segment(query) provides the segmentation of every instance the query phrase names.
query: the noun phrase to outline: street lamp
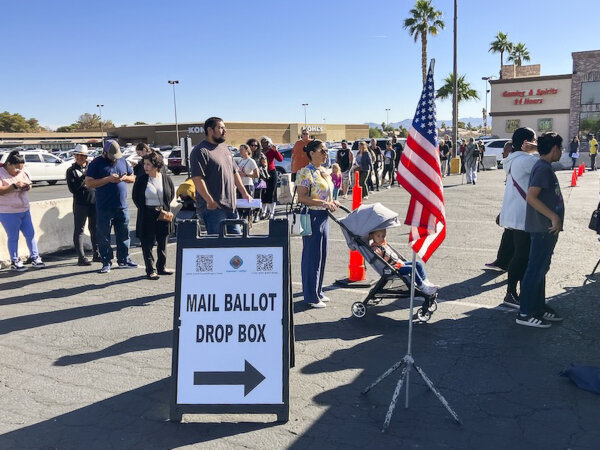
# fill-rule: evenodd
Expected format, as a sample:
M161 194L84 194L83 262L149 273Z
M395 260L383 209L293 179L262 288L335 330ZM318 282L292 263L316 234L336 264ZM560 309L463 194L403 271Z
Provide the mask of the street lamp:
M104 146L103 127L102 116L102 112L101 108L105 106L102 104L98 104L96 105L99 110L100 124L101 132L101 136L102 146Z
M180 83L179 82L178 80L170 80L167 82L173 86L173 91L174 111L175 118L176 132L176 145L179 145L180 141L179 140L178 121L177 116L176 102L175 85Z
M490 92L490 88L489 90L488 87L489 80L496 78L493 74L492 76L482 77L482 80L486 81L485 82L485 106L483 118L484 120L484 127L486 134L487 132L487 126L488 106L488 92Z
M390 108L387 108L385 109L386 113L386 126L390 125L389 124L389 114Z
M303 103L302 105L304 108L304 117L305 129L307 126L307 106L310 104L306 103Z

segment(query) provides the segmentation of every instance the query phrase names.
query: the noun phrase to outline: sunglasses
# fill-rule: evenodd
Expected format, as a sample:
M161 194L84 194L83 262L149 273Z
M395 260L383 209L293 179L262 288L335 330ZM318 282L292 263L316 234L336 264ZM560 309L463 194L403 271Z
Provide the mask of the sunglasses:
M256 144L250 144L250 147L257 147L260 145Z

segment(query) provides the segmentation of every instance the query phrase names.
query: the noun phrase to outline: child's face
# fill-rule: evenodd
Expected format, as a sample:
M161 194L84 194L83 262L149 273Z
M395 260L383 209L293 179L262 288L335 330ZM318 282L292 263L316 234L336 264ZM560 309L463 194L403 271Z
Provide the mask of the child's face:
M386 234L386 230L379 230L372 233L372 235L373 241L377 244L381 244L385 243Z

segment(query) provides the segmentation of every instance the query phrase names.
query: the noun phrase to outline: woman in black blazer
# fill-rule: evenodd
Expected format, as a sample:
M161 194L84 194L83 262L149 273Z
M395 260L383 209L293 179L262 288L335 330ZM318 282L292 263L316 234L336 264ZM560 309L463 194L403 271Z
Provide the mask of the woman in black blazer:
M162 155L156 152L151 152L140 161L144 168L144 172L137 177L134 184L132 196L134 203L138 209L136 224L136 235L140 238L146 269L147 278L153 280L159 279L159 275L173 275L173 270L165 268L167 256L166 249L167 242L171 229L171 223L157 220L161 210L170 211L170 204L174 198L175 190L171 178L162 170L164 166ZM154 258L152 252L155 241L157 245L157 256L156 271L154 267Z

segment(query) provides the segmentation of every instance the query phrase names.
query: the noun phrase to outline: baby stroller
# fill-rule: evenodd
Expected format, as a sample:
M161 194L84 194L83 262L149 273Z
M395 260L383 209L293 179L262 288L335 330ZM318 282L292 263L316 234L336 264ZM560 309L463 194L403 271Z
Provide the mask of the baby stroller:
M378 304L384 299L410 298L410 276L400 274L398 270L373 251L369 245L369 232L401 226L396 213L379 203L368 205L362 205L352 212L345 207L339 206L344 211L350 214L340 220L330 213L332 220L340 226L349 248L360 252L366 261L380 277L376 284L372 287L367 296L362 302L355 302L351 308L353 316L360 318L364 317L369 306ZM433 295L426 295L415 286L415 295L424 298L424 302L417 312L418 321L427 322L431 317L433 312L437 310L437 293ZM394 249L402 261L408 260Z

